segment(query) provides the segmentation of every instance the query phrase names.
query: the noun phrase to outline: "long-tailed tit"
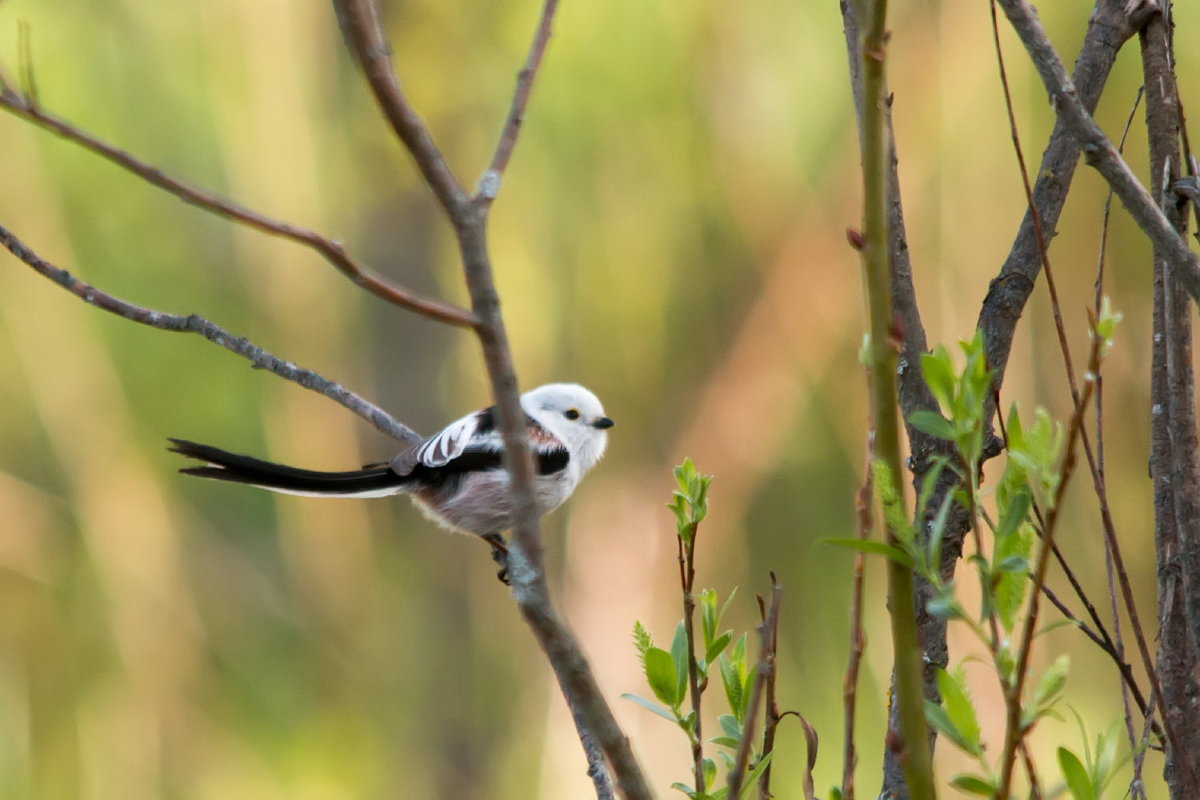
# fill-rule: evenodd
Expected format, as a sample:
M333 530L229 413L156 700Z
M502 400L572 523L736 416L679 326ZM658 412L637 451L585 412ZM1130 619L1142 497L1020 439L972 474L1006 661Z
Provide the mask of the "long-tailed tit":
M345 472L319 472L285 466L175 438L171 451L206 462L207 466L180 469L185 474L250 485L281 493L328 497L379 497L404 493L432 520L447 528L478 535L492 545L494 557L503 564L507 553L502 533L513 525L508 473L503 464L504 449L494 406L470 413L388 461ZM520 398L536 468L535 495L540 516L560 506L572 493L585 473L601 459L613 421L605 415L600 401L592 392L576 384L548 384L527 392Z

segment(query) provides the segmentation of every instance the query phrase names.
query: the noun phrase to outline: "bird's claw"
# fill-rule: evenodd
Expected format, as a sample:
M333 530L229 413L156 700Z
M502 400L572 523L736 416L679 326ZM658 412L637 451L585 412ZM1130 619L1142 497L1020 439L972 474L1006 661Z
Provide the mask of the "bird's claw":
M492 558L501 568L497 573L497 577L504 585L510 585L508 574L508 552L506 544L502 536L498 534L493 534L482 537L491 545L492 551Z

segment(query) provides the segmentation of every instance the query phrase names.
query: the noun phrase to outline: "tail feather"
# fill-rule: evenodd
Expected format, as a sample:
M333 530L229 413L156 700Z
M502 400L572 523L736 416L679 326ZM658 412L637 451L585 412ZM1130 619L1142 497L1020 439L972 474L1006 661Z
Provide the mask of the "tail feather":
M278 492L302 495L360 497L384 496L400 492L407 480L393 471L386 465L370 466L360 470L341 472L323 472L295 468L225 451L215 447L172 438L169 451L205 462L207 466L183 468L180 473L194 476L250 485Z

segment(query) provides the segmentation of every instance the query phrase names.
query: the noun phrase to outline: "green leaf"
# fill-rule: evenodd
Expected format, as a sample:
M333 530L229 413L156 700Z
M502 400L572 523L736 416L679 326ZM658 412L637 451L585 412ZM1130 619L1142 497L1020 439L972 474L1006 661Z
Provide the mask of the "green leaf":
M718 717L718 723L725 735L735 740L740 741L743 735L743 729L741 723L735 716L727 714L723 714Z
M739 722L743 719L741 712L744 702L742 694L743 679L746 670L745 657L746 634L743 634L735 643L731 651L721 655L718 660L723 686L730 711L738 718Z
M696 793L690 785L680 782L675 782L671 784L671 788L680 791L690 798L696 799Z
M644 655L644 665L647 681L657 699L672 709L677 710L682 700L677 677L676 663L669 652L656 647L649 647Z
M932 453L927 459L927 467L917 501L917 518L922 517L942 472L947 468L954 469L948 457Z
M1034 535L1033 527L1026 523L1019 527L1017 531L1005 539L996 541L994 554L999 572L992 595L993 606L1004 630L1011 633L1015 624L1017 614L1024 600L1029 583L1027 579L1028 561L1031 554Z
M682 620L677 625L670 649L670 653L676 670L677 693L681 702L685 696L688 685L688 668L691 655L688 645L685 626Z
M677 723L678 718L667 709L647 699L632 693L623 693L620 698L629 700L656 714L673 723Z
M705 654L705 662L711 664L724 650L728 645L732 638L732 631L727 631L715 639L708 647Z
M939 413L925 409L920 409L909 415L908 421L915 429L934 437L945 440L955 440L955 430L953 425Z
M1123 314L1119 312L1114 312L1111 308L1110 298L1106 295L1102 299L1100 312L1095 325L1093 333L1101 342L1099 355L1103 359L1110 350L1117 325L1123 320Z
M748 796L755 787L759 780L762 774L770 764L774 754L774 751L764 755L753 768L748 772L744 778L739 796L739 800Z
M910 569L914 566L910 556L899 548L879 541L850 538L822 539L820 543L846 548L873 555L882 555L897 563Z
M747 670L743 680L742 697L742 706L740 716L741 721L747 719L750 703L753 698L753 683L758 671L758 666L756 663L751 669Z
M953 675L940 668L936 674L936 681L943 700L943 706L947 716L963 741L963 749L975 756L982 754L982 747L980 739L980 729L975 710L965 685L965 673L959 670Z
M1057 750L1057 758L1067 786L1074 800L1097 800L1097 792L1087 772L1078 758L1070 751L1060 746Z
M1042 675L1035 690L1034 704L1039 710L1053 703L1065 685L1069 669L1069 656L1064 654L1059 656L1050 667L1048 667Z
M717 596L714 590L707 588L700 591L698 598L698 605L701 612L702 631L704 644L707 649L716 636L716 629L718 624L717 609Z
M951 785L963 792L988 797L992 797L995 795L997 788L994 784L978 776L969 774L960 774L952 777L950 781Z
M710 743L729 748L735 751L740 748L740 740L725 736L721 736L719 737L715 737L708 740Z
M705 782L705 791L713 785L716 775L717 768L715 763L711 759L706 758L702 759L703 775Z
M903 496L896 480L887 464L880 459L876 459L872 464L872 471L875 489L879 497L885 523L891 529L902 546L909 547L914 539L914 533L911 523L904 510Z
M943 409L950 409L953 405L957 380L955 376L949 353L944 346L939 345L930 353L922 354L920 361L921 372L926 384Z
M972 753L971 744L958 730L942 706L925 699L925 714L927 722L939 732L965 752Z
M644 669L644 660L645 652L653 645L652 638L650 634L640 621L635 621L633 632L634 643L638 653L639 659L642 663Z
M1023 481L1022 485L1006 497L1000 508L1000 517L998 526L995 532L996 540L1002 540L1014 534L1028 519L1028 514L1032 504L1032 495Z

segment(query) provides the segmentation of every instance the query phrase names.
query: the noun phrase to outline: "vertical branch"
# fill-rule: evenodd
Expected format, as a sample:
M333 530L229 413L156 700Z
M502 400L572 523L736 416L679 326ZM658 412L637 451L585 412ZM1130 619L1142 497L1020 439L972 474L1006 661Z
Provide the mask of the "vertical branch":
M780 599L782 590L772 572L772 584L771 599L760 628L761 646L743 733L733 767L729 772L727 798L739 798L745 774L749 766L749 761L759 709L774 659L774 638L771 632L777 627ZM769 752L764 749L764 758Z
M862 624L864 588L865 584L865 553L858 551L854 557L850 615L850 633L849 654L843 682L843 725L844 735L841 789L843 800L855 800L855 770L857 763L855 740L855 717L859 671L866 642ZM873 490L871 463L872 455L868 452L864 482L857 492L855 505L857 525L857 535L860 540L868 539L872 528L871 505Z
M1153 267L1155 300L1151 367L1152 443L1150 468L1155 490L1156 541L1161 627L1158 665L1164 704L1161 711L1174 736L1167 742L1165 770L1172 800L1200 796L1200 754L1194 746L1177 744L1195 742L1200 733L1200 711L1194 703L1200 620L1200 497L1189 299L1162 252L1156 248ZM1176 230L1186 231L1186 216L1170 189L1179 175L1181 118L1167 16L1157 14L1144 28L1140 37L1146 101L1151 193Z
M869 318L870 385L876 459L885 466L889 481L897 484L902 471L895 377L898 348L903 337L892 317L888 244L886 159L887 155L885 77L886 47L886 0L864 0L860 20L862 94L861 133L864 208L862 260ZM888 561L888 580L895 677L895 702L900 727L891 736L911 800L924 800L935 796L925 718L921 647L917 630L912 571L893 561ZM896 531L884 520L888 542L896 543ZM898 486L888 487L903 502Z
M1133 761L1132 800L1146 800L1142 777L1145 750L1139 747L1130 700L1131 689L1137 693L1137 686L1122 673L1121 693L1127 739L1131 752L1135 753ZM1125 649L1119 610L1119 600L1115 580L1115 567L1111 541L1105 537L1105 571L1113 630L1112 641L1112 655L1117 665L1125 665ZM1111 189L1107 192L1102 219L1093 302L1093 313L1098 317L1102 312L1106 253L1113 195ZM1096 476L1100 485L1105 486L1105 456L1103 418L1104 383L1102 375L1096 376L1095 408ZM1144 94L1144 87L1139 86L1117 148L1122 152ZM1145 710L1147 705L1138 692L1138 702L1147 726L1153 719Z
M688 538L682 532L677 536L679 569L683 604L683 619L687 648L687 675L694 719L693 727L688 733L691 745L695 786L697 793L705 793L707 789L704 773L703 752L703 740L701 722L701 692L695 650L694 622L695 600L693 591L695 574L694 563L695 538L698 528L693 524Z
M453 226L482 352L499 415L513 514L513 541L509 551L509 576L518 608L550 662L568 704L609 760L620 792L629 800L649 800L651 793L626 737L619 727L574 636L553 607L545 577L538 511L534 491L534 472L510 345L500 308L486 237L487 216L499 179L481 181L481 193L469 198L451 171L423 121L405 98L392 70L389 47L382 30L374 0L333 0L346 41L357 59L385 117L408 150ZM549 5L542 18L529 61L532 66L518 81L518 94L497 150L506 159L515 142L519 120L548 34L554 6Z
M998 0L1005 13L1028 53L1054 103L1057 115L1080 144L1085 160L1104 177L1135 221L1170 265L1175 277L1194 299L1200 300L1200 260L1171 224L1162 210L1134 174L1079 99L1078 94L1059 57L1031 6L1024 0Z

